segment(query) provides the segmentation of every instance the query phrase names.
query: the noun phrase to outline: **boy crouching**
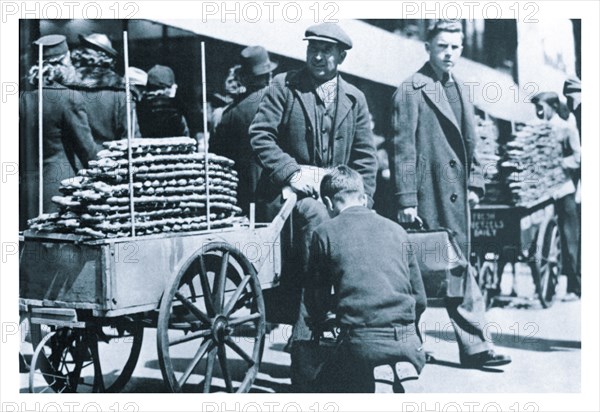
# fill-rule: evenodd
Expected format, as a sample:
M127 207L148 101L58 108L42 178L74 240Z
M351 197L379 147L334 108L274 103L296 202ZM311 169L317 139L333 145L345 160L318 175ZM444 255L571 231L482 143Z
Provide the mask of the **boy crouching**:
M378 215L366 207L367 201L361 176L347 166L338 166L323 178L320 189L321 196L332 218L317 227L312 239L305 299L312 325L325 321L330 310L334 313L340 332L334 354L324 365L318 378L319 390L325 392L373 392L375 388L373 369L380 365L394 365L398 362L410 362L419 374L425 364L425 356L417 329L418 320L426 307L426 297L420 271L414 254L405 253L408 240L405 230L397 224Z

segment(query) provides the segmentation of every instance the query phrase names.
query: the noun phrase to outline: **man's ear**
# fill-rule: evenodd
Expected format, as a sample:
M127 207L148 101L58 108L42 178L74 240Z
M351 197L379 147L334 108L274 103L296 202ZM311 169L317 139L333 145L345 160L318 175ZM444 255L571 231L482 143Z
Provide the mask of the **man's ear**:
M344 61L347 55L347 54L346 50L342 50L340 53L340 59L339 64L342 64Z
M425 48L427 53L429 54L431 51L431 44L428 42L423 43L425 44Z
M359 196L359 200L362 206L367 207L368 203L368 199L366 194L365 193L361 193Z

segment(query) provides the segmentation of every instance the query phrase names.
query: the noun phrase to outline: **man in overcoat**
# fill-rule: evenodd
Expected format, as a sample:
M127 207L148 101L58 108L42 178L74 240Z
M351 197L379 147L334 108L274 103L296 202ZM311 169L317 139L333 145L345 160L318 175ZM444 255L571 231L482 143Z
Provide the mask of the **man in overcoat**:
M256 113L261 100L265 94L272 77L272 73L279 65L270 60L267 50L260 46L250 46L243 49L241 53L241 64L240 75L242 83L246 90L243 94L238 95L235 99L224 111L220 123L216 126L216 131L210 142L210 151L229 158L235 161L235 169L238 173L239 180L238 189L238 204L247 215L250 202L255 202L255 192L261 169L254 159L248 132L249 127Z
M452 230L467 260L470 255L470 206L477 204L484 191L484 184L481 168L475 157L476 127L474 119L474 110L468 86L453 75L452 70L462 52L463 34L461 24L456 21L437 21L429 31L426 44L429 60L420 70L402 83L393 97L393 143L391 147L391 168L397 212L397 220L401 223L413 222L418 215L430 228L444 227ZM448 288L445 301L446 307L454 328L459 347L461 363L469 367L499 366L510 362L510 358L496 353L484 334L485 322L485 307L480 291L472 274L472 268L468 268L460 273L449 274Z
M338 165L347 165L362 175L370 207L375 189L375 181L377 170L376 152L372 135L368 107L364 94L354 86L345 81L338 73L338 67L345 59L347 50L352 47L352 40L337 24L324 23L307 28L304 39L308 41L306 65L303 69L277 75L263 98L249 130L251 144L257 160L263 171L257 190L258 207L264 206L263 218L271 219L281 204L281 189L288 185L300 196L293 213L297 276L301 289L308 262L308 252L313 231L321 223L329 218L326 208L319 199L320 180L324 176L323 169ZM310 338L310 332L304 323L305 309L301 303L300 312L292 336L292 368L294 368L293 341Z

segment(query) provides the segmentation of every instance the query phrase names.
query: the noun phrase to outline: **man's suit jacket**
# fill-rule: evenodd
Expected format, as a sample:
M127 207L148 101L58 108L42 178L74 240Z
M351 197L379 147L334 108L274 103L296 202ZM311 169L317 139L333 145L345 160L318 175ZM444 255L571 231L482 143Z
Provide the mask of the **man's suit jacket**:
M470 214L468 202L468 190L475 190L483 194L484 184L481 168L475 157L474 151L477 137L474 109L469 92L469 88L461 80L454 77L462 104L462 120L458 122L444 91L431 66L428 62L416 73L401 84L393 98L393 139L390 162L397 208L417 207L418 214L431 229L444 227L452 230L466 258L470 255Z
M377 169L376 154L370 124L370 118L367 103L363 93L340 77L338 79L337 109L334 123L333 156L331 163L318 164L315 154L316 143L314 86L307 69L278 74L267 90L249 130L252 148L264 171L258 186L257 196L267 202L272 202L277 196L290 177L304 165L327 167L344 164L354 169L363 176L366 194L371 198L374 194Z

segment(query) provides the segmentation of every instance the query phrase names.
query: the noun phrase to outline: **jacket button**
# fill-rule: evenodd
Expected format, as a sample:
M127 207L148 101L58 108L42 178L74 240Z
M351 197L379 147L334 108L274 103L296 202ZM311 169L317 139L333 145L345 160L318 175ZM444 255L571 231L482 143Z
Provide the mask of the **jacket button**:
M453 193L450 198L451 202L455 202L458 198L458 195L455 193Z
M453 158L449 163L451 167L455 167L457 163Z

